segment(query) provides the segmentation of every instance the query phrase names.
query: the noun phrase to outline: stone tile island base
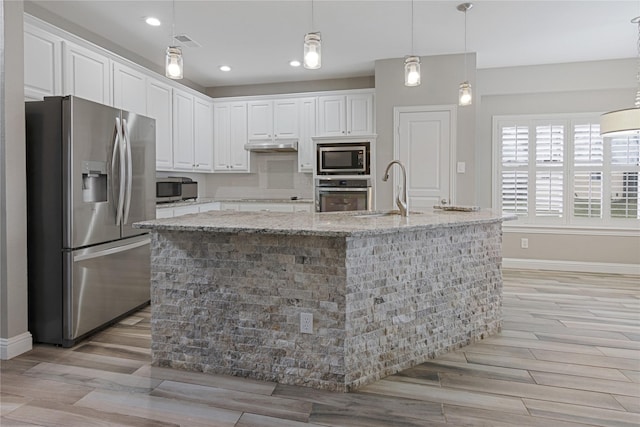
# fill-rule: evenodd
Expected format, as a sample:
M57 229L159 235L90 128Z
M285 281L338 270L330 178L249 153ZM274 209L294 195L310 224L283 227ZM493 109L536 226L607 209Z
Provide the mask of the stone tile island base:
M356 234L314 235L240 231L226 232L194 231L156 228L152 232L152 359L154 365L209 373L226 374L335 391L347 392L500 331L502 298L501 253L501 220ZM300 313L313 314L313 334L300 333Z

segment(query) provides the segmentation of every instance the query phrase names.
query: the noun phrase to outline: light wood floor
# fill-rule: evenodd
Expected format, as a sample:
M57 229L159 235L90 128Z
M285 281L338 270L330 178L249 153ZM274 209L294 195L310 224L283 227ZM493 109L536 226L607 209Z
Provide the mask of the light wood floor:
M184 372L150 367L149 308L145 309L68 350L38 344L31 352L1 363L1 426L237 426L291 427L304 425L337 426L537 426L552 427L575 426L640 426L640 281L639 277L541 272L505 271L504 328L501 334L367 386L355 393L339 394L229 377Z

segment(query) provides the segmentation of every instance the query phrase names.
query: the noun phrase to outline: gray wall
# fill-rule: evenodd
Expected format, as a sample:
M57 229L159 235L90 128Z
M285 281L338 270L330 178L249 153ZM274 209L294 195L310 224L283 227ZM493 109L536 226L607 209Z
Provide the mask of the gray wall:
M632 59L617 60L477 70L479 100L476 145L476 183L477 203L488 208L492 203L492 116L498 115L565 113L596 113L632 107L636 90L635 73L636 61ZM552 233L510 232L507 225L504 237L504 257L509 258L564 261L589 263L640 264L640 239L637 232L633 235L629 232L626 236L578 234L568 230L559 229ZM520 238L529 238L529 249L520 249Z
M210 96L216 98L240 96L265 95L294 93L338 90L361 89L374 88L375 80L373 76L366 76L364 77L308 81L250 85L236 86L212 87L207 88L206 93Z
M23 1L0 1L0 9L4 11L0 21L0 338L7 339L26 333L28 325L27 310L26 205L25 158L23 41Z
M375 64L377 150L377 170L382 172L393 156L393 107L400 106L454 105L457 109L457 152L455 160L466 162L466 174L456 174L455 200L457 204L475 204L475 170L474 166L476 102L466 107L457 107L459 84L465 79L464 66L464 54L421 57L421 85L417 87L404 87L403 58L378 60ZM380 210L392 208L392 186L376 177L377 183L376 188L377 206ZM475 54L467 54L467 77L474 89L476 85L475 72Z

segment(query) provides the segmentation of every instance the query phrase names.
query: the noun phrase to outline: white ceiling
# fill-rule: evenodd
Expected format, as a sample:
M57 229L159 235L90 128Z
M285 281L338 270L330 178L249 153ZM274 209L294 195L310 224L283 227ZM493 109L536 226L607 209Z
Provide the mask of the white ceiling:
M400 58L411 53L411 1L405 0L313 0L315 27L311 23L311 0L270 1L197 1L177 0L175 4L175 34L185 33L202 46L197 48L184 48L185 77L205 87L326 79L373 75L375 59ZM638 26L631 23L631 19L640 15L640 0L569 1L477 0L467 15L468 51L477 52L477 67L482 68L636 57L637 52ZM164 64L164 52L171 36L172 2L167 0L119 1L76 0L72 1L37 0L32 2L48 11L111 41L160 66ZM414 54L421 56L462 53L464 49L464 14L456 9L461 0L432 1L414 0ZM318 70L289 67L288 61L301 58L304 34L313 30L322 32L322 68ZM150 27L143 21L146 16L156 16L163 22L161 27ZM217 68L225 63L234 69L226 74Z

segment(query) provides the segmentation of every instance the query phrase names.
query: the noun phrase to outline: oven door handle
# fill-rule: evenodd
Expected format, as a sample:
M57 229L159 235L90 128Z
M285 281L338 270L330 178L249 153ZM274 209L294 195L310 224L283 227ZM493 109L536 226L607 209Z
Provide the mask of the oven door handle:
M345 188L335 187L337 188L329 187L318 187L318 192L321 193L342 192L368 192L371 187L355 187Z

